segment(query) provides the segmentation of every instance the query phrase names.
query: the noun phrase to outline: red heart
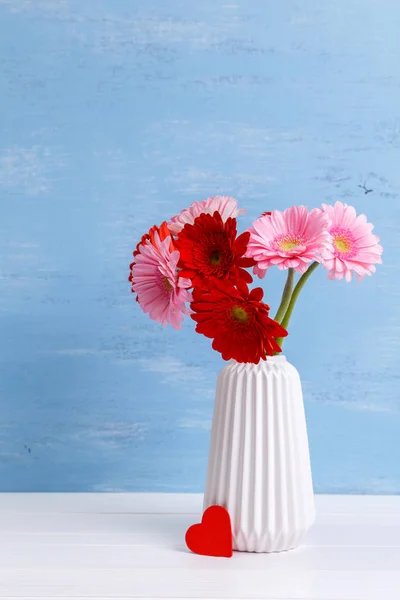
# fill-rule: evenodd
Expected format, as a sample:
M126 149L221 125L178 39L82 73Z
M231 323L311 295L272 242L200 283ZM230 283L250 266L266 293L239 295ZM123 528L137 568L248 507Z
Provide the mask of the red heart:
M226 509L221 506L215 505L208 508L203 515L201 523L192 525L186 532L185 540L189 549L196 554L219 557L232 557L232 534L230 516Z

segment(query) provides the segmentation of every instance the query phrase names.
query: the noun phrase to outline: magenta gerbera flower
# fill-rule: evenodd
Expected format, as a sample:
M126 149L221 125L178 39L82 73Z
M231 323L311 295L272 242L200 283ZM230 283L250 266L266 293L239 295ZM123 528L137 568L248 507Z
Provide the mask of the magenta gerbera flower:
M378 243L380 238L372 233L373 225L367 222L367 218L363 213L357 216L355 208L339 201L334 206L322 204L324 210L329 216L331 223L329 230L333 243L331 249L327 249L323 254L323 265L328 271L328 279L340 279L345 278L347 282L351 282L353 270L357 275L358 282L362 280L365 275L372 275L376 270L374 264L382 264L381 255L384 249Z
M205 213L213 215L215 211L219 212L224 223L231 217L235 218L239 215L243 214L246 210L237 208L237 201L233 198L226 196L215 196L202 201L194 202L191 204L189 208L182 210L180 214L176 216L174 216L168 224L168 227L172 234L177 235L183 228L187 224L193 224L195 219L201 214Z
M177 266L180 256L179 250L170 250L171 236L167 237L161 242L158 232L154 232L154 243L146 242L139 246L139 252L135 257L135 262L131 267L131 278L134 283L132 290L137 293L138 301L143 311L156 321L161 322L164 327L169 322L176 330L181 328L184 314L191 314L190 309L186 307L185 302L190 302L192 297L188 289L192 285L190 280L179 276Z
M320 209L314 208L309 212L306 206L294 206L282 212L276 210L265 214L258 218L248 230L250 235L246 256L254 258L258 263L254 268L254 273L262 278L269 267L276 266L282 270L292 268L301 273L306 271L310 262L319 260L322 252L331 247L332 242L328 230L330 223L327 213Z

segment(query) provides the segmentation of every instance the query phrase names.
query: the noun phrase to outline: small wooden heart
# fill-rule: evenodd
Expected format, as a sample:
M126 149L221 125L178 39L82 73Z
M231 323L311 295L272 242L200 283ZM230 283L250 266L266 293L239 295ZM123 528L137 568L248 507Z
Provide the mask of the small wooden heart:
M197 554L218 557L231 557L233 553L232 550L232 534L230 517L228 512L224 507L217 505L213 505L206 509L203 515L201 523L195 524L188 529L186 533L185 539L187 547L193 552Z

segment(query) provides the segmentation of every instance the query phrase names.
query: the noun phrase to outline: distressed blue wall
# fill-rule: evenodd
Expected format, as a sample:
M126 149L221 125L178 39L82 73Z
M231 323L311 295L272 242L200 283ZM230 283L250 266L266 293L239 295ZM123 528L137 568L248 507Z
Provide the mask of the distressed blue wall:
M215 382L223 361L210 347L210 341L196 334L189 318L181 332L159 326L140 312L126 281L131 251L144 231L194 201L217 193L234 195L248 212L241 219L241 231L264 210L302 203L312 206L340 199L367 213L384 245L384 263L375 276L360 283L329 282L322 269L314 275L298 305L284 353L302 372L316 492L400 493L400 370L399 366L400 140L399 3L395 0L282 1L248 0L87 0L0 0L0 326L0 491L115 491L120 490L199 491L204 483ZM277 272L265 278L266 299L274 309L283 284L283 275ZM375 191L366 196L358 185L365 182Z

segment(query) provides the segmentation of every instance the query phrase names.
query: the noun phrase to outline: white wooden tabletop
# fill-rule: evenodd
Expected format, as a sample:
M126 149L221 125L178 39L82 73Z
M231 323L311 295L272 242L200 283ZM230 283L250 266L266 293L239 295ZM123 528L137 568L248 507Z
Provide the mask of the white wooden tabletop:
M235 552L232 558L214 558L194 555L187 550L184 541L185 532L190 525L200 520L202 496L191 494L0 494L0 598L70 599L187 598L243 598L280 600L400 600L400 497L370 496L317 496L317 522L301 548L278 554L248 554Z

